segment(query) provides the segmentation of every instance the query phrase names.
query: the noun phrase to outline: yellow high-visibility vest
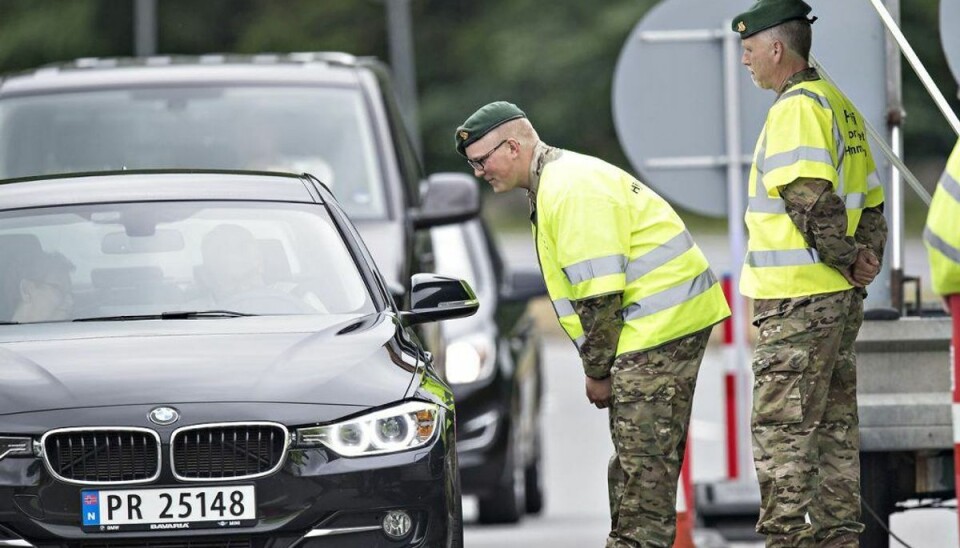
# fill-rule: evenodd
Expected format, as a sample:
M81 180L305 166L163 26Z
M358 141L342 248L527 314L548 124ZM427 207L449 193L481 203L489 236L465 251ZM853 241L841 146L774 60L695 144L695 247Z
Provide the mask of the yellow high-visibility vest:
M546 164L539 182L534 232L538 256L549 294L563 328L579 349L583 341L583 328L572 304L579 300L622 291L622 315L624 320L616 354L648 349L693 333L717 323L730 315L722 289L698 246L694 243L678 215L662 198L624 171L599 159L563 150L559 158Z
M758 299L788 298L841 291L852 287L839 271L823 263L816 250L809 246L800 231L787 215L780 188L800 178L814 178L829 181L846 204L848 236L854 235L864 208L883 204L883 192L869 146L863 116L838 89L822 79L802 82L786 90L771 108L756 146L748 187L749 198L745 218L749 233L748 250L741 275L740 290L744 295Z
M960 141L948 160L946 169L939 183L932 200L923 237L927 248L932 274L932 282L934 291L941 295L960 294Z

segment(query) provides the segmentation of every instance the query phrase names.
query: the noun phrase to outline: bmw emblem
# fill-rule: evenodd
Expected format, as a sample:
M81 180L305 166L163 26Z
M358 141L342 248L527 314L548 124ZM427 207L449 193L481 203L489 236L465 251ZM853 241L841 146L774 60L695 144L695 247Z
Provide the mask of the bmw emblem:
M178 420L180 416L178 411L171 407L156 407L149 412L148 417L150 421L160 426L164 426L172 424Z

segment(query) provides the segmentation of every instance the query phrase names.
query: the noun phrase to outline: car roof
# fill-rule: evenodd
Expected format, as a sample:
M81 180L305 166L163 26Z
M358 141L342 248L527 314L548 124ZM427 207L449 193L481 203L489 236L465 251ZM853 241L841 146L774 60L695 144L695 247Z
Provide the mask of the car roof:
M347 54L332 52L309 52L304 53L247 55L164 56L141 58L86 58L5 76L0 85L0 96L116 88L191 85L241 84L254 85L303 85L358 86L360 80L357 69L376 64L373 58L358 58Z
M307 180L301 176L277 173L194 170L156 170L152 171L129 171L41 176L18 179L0 180L0 210L96 203L187 200L234 200L318 203L322 199L312 194ZM324 198L329 199L329 193L319 189Z

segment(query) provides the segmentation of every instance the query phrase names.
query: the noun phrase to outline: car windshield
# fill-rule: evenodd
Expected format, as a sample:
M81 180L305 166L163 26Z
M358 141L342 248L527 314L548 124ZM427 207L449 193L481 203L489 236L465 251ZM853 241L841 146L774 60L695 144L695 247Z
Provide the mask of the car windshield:
M157 202L85 205L0 212L0 318L0 322L24 323L100 319L146 319L163 316L170 319L248 315L312 315L369 313L375 311L368 289L341 236L324 209L315 205L237 201L233 202Z
M100 90L14 97L0 101L0 178L107 170L183 168L276 171L312 174L330 187L348 214L355 219L379 219L387 216L374 137L360 91L352 88L251 86L247 87L198 86Z

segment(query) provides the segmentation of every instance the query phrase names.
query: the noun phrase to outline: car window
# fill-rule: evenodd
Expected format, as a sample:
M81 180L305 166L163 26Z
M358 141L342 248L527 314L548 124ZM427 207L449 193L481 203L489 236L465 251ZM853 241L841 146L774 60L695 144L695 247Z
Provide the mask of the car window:
M490 283L488 273L480 262L481 258L477 256L477 252L469 238L468 226L463 224L451 224L432 228L430 232L434 248L444 252L435 255L436 272L443 275L462 279L468 282L477 295L486 297Z
M100 90L14 97L0 101L0 178L105 170L182 168L195 169L229 169L310 173L330 187L347 213L354 219L385 219L387 212L372 127L360 91L354 88L253 86L227 87L198 86Z
M260 315L311 315L368 313L374 310L369 293L350 252L324 209L314 205L261 202L156 202L86 205L0 212L0 256L6 258L0 266L0 321L37 322L120 315L154 315L166 312L223 310Z

